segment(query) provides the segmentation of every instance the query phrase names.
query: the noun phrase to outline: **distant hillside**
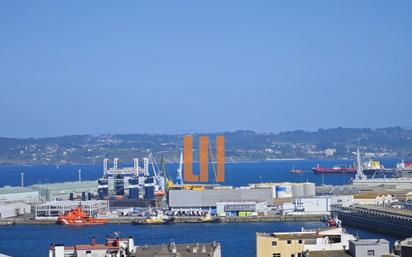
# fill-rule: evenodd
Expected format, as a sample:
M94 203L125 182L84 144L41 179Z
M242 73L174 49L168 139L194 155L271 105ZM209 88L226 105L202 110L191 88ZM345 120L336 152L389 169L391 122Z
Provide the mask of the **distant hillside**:
M313 132L301 130L277 133L258 133L251 131L240 131L219 133L225 135L226 161L242 161L293 158L353 158L352 153L357 147L361 147L363 153L370 157L392 157L397 156L407 158L412 158L412 130L398 127L374 129L335 128L331 129L321 129ZM134 157L142 158L151 152L157 157L163 156L169 161L178 161L179 154L183 146L183 135L147 134L116 134L98 136L80 135L46 138L0 138L0 164L45 164L68 163L100 163L104 157L111 158L118 157L125 161L130 161ZM197 157L197 136L195 133L194 138L195 159ZM213 144L216 133L208 134Z

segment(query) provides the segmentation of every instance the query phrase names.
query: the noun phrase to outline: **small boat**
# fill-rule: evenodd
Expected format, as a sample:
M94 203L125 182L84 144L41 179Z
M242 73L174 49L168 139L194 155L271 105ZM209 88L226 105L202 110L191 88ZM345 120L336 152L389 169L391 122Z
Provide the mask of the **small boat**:
M188 220L184 223L220 223L221 221L221 219L217 217L213 217L210 215L206 215L206 216L196 219L192 220Z
M340 227L341 225L341 221L336 217L332 218L331 218L326 221L326 224L329 226L333 226Z
M141 219L132 221L132 224L137 225L141 225L145 224L152 225L165 224L169 224L173 223L175 219L174 217L170 217L161 213L159 213L155 215L142 220Z
M300 174L304 173L304 170L300 169L293 169L289 170L289 173L294 174Z
M161 197L165 195L165 191L163 190L157 190L159 191L155 191L154 194L156 196L157 196Z
M304 170L300 169L296 169L294 165L293 164L293 168L289 170L289 173L294 174L300 174L304 173Z
M67 225L98 225L107 223L107 219L101 219L95 218L84 213L83 209L80 207L78 207L70 211L65 215L63 215L59 216L57 222L58 224Z

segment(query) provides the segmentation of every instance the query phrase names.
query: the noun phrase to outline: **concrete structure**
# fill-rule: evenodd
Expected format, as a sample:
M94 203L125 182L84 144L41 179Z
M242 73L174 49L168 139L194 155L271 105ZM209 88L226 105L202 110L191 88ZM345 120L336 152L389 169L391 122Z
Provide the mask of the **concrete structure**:
M60 183L42 184L38 184L30 186L31 189L39 192L39 196L42 201L65 200L70 199L71 192L75 198L80 198L83 193L90 193L93 195L97 195L97 190L98 186L97 181L83 181L81 182L66 182Z
M32 190L28 188L20 187L2 187L4 188L0 188L0 204L5 204L10 203L21 202L29 204L34 204L39 202L39 195L37 191Z
M0 204L0 219L5 218L9 218L21 215L27 214L31 212L31 206L27 204L23 203L12 203L10 204Z
M377 206L356 206L346 207L338 205L332 205L331 207L333 215L337 215L343 224L377 232L392 235L399 238L403 238L412 236L412 211L387 207Z
M272 190L268 188L258 189L242 189L237 188L233 189L218 189L208 190L210 189L202 190L169 190L169 207L173 210L178 210L182 211L189 210L203 210L212 213L216 213L216 207L218 202L236 202L249 201L270 203L272 200Z
M269 234L261 233L257 233L256 238L256 257L281 257L288 256L301 257L304 253L308 254L308 253L321 251L325 252L329 251L333 252L337 251L341 251L344 249L348 249L349 244L349 240L355 240L354 236L345 232L342 228L333 228L327 228L310 231L292 232L285 232Z
M109 202L102 200L92 200L88 201L53 201L38 205L35 208L35 219L57 219L58 215L63 215L75 208L80 206L86 214L91 215L105 215L109 210Z
M218 202L216 206L216 211L218 216L248 216L260 214L267 214L268 210L266 201L257 202L253 201L246 201L242 202L236 201L238 202Z
M383 255L389 255L390 253L390 246L388 241L384 239L359 239L357 240L353 240L349 241L349 250L352 256L353 257L369 257L371 256L380 257Z
M136 246L133 237L125 238L106 238L106 242L103 244L97 244L94 236L89 244L70 246L65 246L61 244L54 244L49 246L49 257L104 257L108 256L137 257L152 257L156 256L161 257L221 257L221 249L220 244L215 242L211 243L177 244L173 242L167 245L166 244L160 245L148 245Z
M399 247L400 245L400 256L403 257L408 257L412 256L412 238L408 238L400 242Z

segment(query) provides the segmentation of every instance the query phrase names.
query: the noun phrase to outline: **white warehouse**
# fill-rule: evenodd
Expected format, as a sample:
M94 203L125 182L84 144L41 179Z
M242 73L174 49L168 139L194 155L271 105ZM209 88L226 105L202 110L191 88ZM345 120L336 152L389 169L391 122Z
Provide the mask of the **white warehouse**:
M37 191L22 187L2 187L4 188L0 188L0 204L5 204L18 202L22 202L28 204L34 204L39 202L39 194Z

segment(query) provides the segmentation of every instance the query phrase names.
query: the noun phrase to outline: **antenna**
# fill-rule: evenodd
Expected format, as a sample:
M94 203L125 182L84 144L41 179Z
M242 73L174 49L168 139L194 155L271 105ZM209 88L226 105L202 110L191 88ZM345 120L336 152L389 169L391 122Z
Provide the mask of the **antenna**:
M24 174L22 171L20 175L21 175L21 187L24 187Z

